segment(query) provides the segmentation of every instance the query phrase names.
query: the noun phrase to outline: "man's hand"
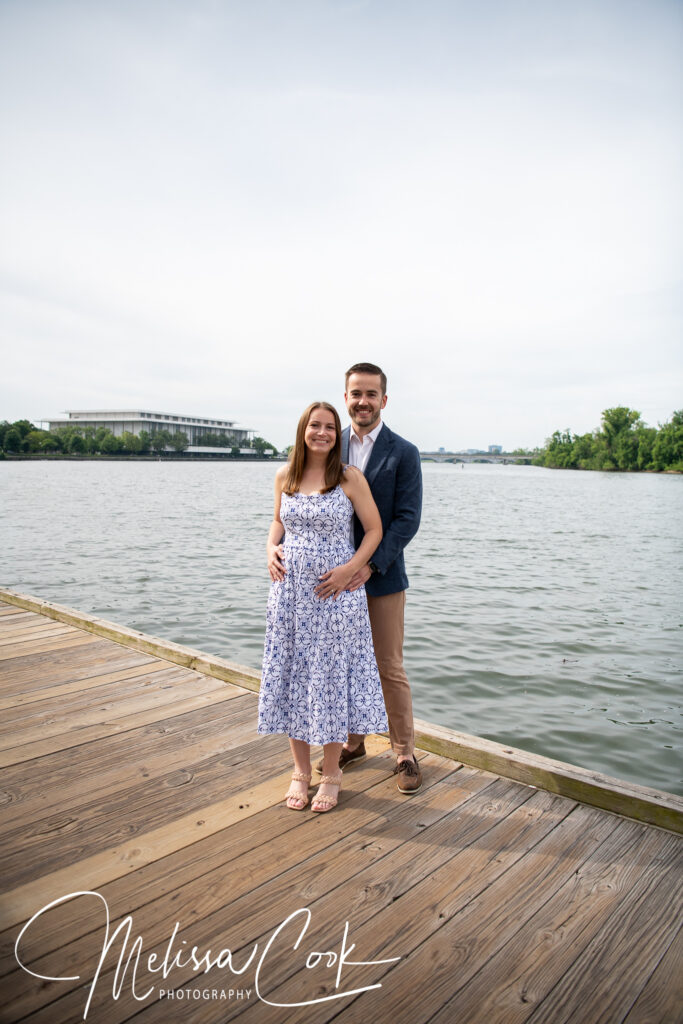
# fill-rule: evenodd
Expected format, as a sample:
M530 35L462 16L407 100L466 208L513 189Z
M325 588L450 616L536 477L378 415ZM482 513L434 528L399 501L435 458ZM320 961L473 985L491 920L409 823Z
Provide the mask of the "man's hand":
M356 590L368 581L372 574L368 564L367 564L356 572L347 585L346 589L351 592Z

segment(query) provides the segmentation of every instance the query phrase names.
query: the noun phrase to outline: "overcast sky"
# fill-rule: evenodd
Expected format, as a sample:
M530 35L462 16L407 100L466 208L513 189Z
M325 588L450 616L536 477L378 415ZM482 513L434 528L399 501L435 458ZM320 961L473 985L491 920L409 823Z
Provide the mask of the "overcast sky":
M0 312L3 343L0 418L48 418L68 409L146 409L237 420L281 446L291 442L300 410L316 397L343 406L343 371L358 359L380 363L390 378L386 422L422 447L538 446L557 427L582 432L599 425L601 409L622 403L638 409L653 426L683 406L681 304L682 3L668 0L313 0L0 0L1 215Z

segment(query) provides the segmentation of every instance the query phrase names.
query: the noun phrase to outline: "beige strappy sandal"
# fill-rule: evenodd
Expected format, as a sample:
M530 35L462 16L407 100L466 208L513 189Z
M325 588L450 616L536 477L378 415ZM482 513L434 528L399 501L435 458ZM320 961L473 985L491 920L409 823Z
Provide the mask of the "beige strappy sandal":
M291 785L285 796L286 804L289 809L300 811L306 807L309 801L308 795L302 795L301 792L294 790ZM310 783L312 774L308 774L294 770L291 777L291 782L303 782Z
M336 775L332 776L323 775L320 780L319 787L325 784L337 786L337 797L326 794L320 795L319 788L312 800L311 811L324 813L327 812L336 806L338 802L338 796L342 781L342 773L340 770Z

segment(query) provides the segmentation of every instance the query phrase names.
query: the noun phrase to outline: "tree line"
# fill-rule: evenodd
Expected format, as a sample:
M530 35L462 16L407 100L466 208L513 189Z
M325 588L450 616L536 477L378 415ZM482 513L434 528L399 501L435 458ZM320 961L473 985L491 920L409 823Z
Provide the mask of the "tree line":
M128 431L117 437L106 427L67 425L49 431L36 428L29 420L23 419L11 423L6 420L0 423L0 454L38 454L95 456L100 455L163 455L169 448L176 453L187 451L189 440L184 432L172 432L162 429L149 432L144 430L138 435ZM260 437L237 442L226 437L206 434L197 437L196 445L228 448L234 456L239 455L240 448L249 448L259 455L269 448L277 452L276 447Z
M556 430L533 460L533 464L553 468L571 468L610 471L670 471L683 472L683 409L673 413L670 420L656 428L648 426L642 419L639 412L623 406L603 410L600 427L584 434L574 434L569 430Z

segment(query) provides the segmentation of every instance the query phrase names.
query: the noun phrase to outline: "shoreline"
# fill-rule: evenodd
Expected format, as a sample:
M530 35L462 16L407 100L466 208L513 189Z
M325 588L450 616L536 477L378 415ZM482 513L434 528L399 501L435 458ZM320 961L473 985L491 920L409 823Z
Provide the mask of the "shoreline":
M0 455L0 461L45 461L90 462L127 462L134 461L149 462L178 461L202 461L211 462L215 461L248 462L286 462L285 456L277 456L241 455L237 456L218 454L213 455L186 453L167 453L160 455L79 455L61 454L57 455L37 454L26 454L18 455L4 453Z

